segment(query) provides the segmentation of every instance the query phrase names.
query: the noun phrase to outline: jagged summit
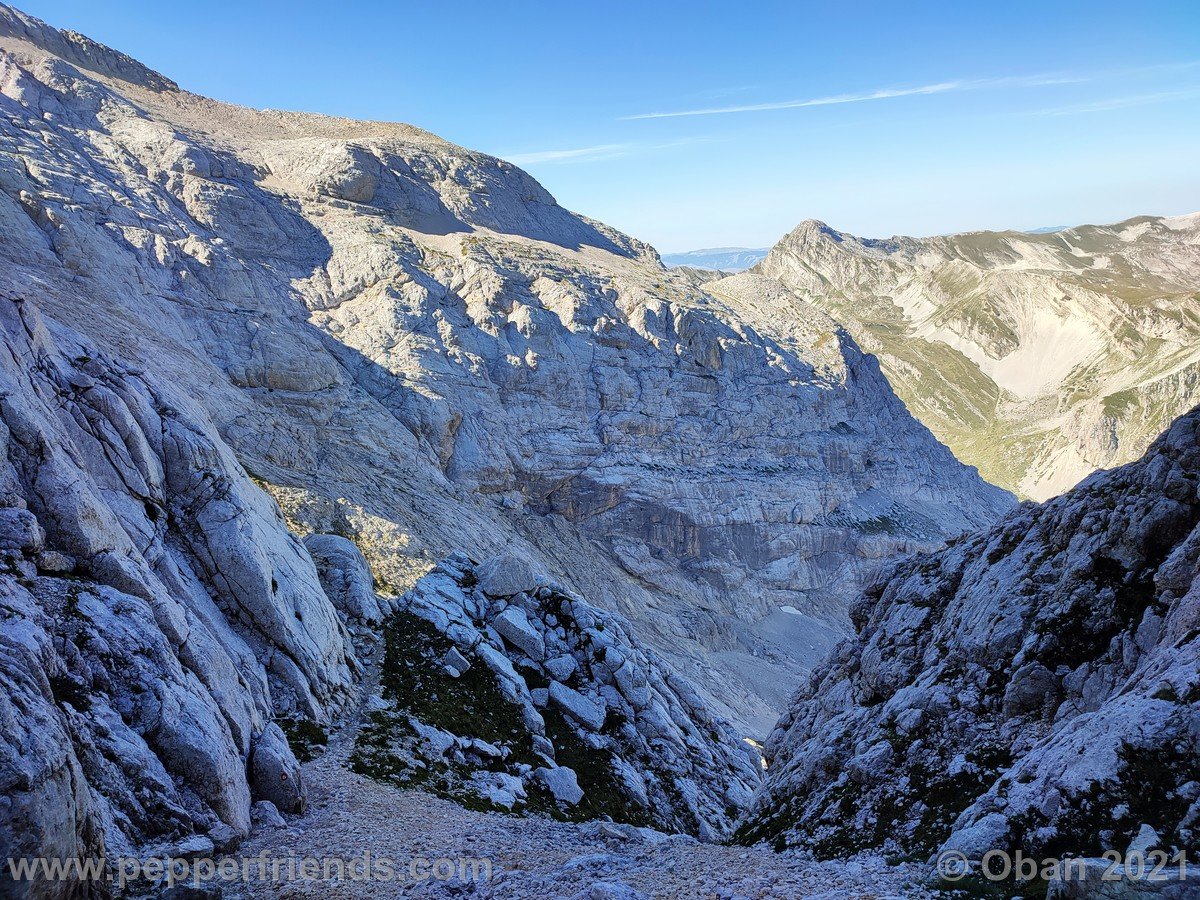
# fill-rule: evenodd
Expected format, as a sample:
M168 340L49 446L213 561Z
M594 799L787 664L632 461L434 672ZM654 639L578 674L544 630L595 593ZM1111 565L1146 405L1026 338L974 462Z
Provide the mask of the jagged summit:
M52 55L95 74L159 92L179 91L179 85L121 52L108 47L74 31L57 29L11 6L0 4L0 36L16 38Z

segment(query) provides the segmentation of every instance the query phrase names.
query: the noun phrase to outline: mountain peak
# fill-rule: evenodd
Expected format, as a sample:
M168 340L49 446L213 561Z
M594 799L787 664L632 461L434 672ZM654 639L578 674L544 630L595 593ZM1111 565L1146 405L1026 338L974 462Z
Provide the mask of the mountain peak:
M902 398L935 433L992 482L1039 500L1060 492L1091 471L1129 461L1177 415L1200 401L1194 375L1200 368L1196 326L1178 308L1200 285L1200 262L1195 251L1198 216L1141 216L1105 226L1080 226L1050 234L979 231L924 238L865 239L834 231L822 222L806 219L779 243L756 271L777 279L847 326L860 344L874 351ZM1114 335L1112 321L1136 322L1138 326ZM1061 397L1071 397L1071 417L1063 425ZM999 427L1000 444L979 441ZM1130 355L1140 358L1139 367L1128 367Z
M813 218L802 220L793 230L792 234L821 235L832 237L840 237L841 233L834 229L826 223L820 220Z
M61 30L8 5L0 4L0 36L12 37L29 43L48 53L87 71L159 92L173 92L181 89L175 82L127 55L71 30Z

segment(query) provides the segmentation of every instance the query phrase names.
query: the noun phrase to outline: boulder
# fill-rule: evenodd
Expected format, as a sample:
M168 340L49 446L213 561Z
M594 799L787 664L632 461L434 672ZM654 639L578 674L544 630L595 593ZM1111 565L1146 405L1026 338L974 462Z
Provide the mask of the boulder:
M0 550L10 550L31 553L39 551L43 547L44 534L34 514L26 509L15 507L0 508Z
M604 881L606 882L597 882L571 896L570 900L649 900L649 896L621 882Z
M544 667L553 679L564 683L577 669L577 663L573 656L567 655L561 655L545 661Z
M557 681L550 681L548 691L549 703L559 709L572 719L594 731L598 731L603 727L606 717L605 709L573 689Z
M253 798L269 801L280 811L291 814L303 813L307 803L306 791L299 764L291 750L283 733L277 724L270 722L253 745L250 761L250 781Z
M1037 711L1059 695L1059 681L1052 672L1039 662L1034 661L1021 666L1014 673L1005 691L1003 702L1003 709L1005 716L1014 717Z
M540 767L534 771L534 778L547 789L558 803L575 806L583 799L584 793L579 786L575 771L567 767L557 766L553 768Z
M500 635L535 661L541 661L545 655L545 646L543 636L530 622L525 612L517 607L509 607L493 620L492 626Z
M510 597L522 592L536 591L537 587L546 580L544 573L526 557L513 553L506 553L488 559L475 570L479 589L492 597Z
M334 606L347 620L368 623L377 623L384 617L376 597L373 580L368 564L357 546L346 538L331 534L313 534L304 540L305 547L312 557L325 592Z
M265 828L271 828L286 827L286 822L273 803L266 800L259 800L252 805L251 812L252 821L256 827Z
M1083 860L1063 868L1049 884L1045 900L1193 900L1200 895L1200 867L1187 866L1181 871L1178 865L1168 865L1159 877L1151 878L1148 872L1154 865L1129 872L1122 866L1113 867L1110 861L1097 858Z
M458 676L460 676L468 670L471 665L470 661L459 651L457 647L450 647L443 659L444 665Z

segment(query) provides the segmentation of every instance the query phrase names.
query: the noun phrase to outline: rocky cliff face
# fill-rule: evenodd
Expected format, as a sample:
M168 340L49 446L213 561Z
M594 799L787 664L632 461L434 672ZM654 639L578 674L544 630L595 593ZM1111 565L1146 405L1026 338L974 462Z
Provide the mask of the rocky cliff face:
M347 634L322 589L313 563L270 499L254 486L206 418L187 397L128 364L103 354L68 330L41 318L34 302L6 292L0 299L4 352L0 358L0 418L5 460L0 468L0 611L0 721L0 791L5 799L0 835L7 856L80 856L116 854L197 835L210 846L224 844L247 832L252 800L267 800L286 811L301 811L305 801L297 763L275 719L288 715L328 724L347 702L356 664Z
M1122 851L1149 825L1159 846L1195 852L1200 843L1200 525L1200 414L1199 409L1181 417L1136 463L1091 477L1074 490L1041 506L1027 504L997 525L935 554L920 554L898 564L852 611L855 633L813 676L766 745L771 768L744 835L836 854L871 846L923 853L942 845L975 857L993 847L1037 857Z
M964 460L975 465L992 482L1034 499L1045 499L1071 486L1091 471L1133 460L1174 418L1200 401L1200 216L1140 217L1110 226L1083 226L1047 234L980 232L933 238L861 239L809 220L783 239L754 271L777 279L843 323L866 349L877 354L891 383L910 409Z
M523 171L409 127L231 107L189 94L121 54L0 7L0 304L5 332L2 479L4 746L5 845L18 853L127 849L195 837L218 845L244 834L255 799L298 810L305 800L281 722L299 738L339 719L382 617L375 590L346 574L347 540L364 556L382 596L398 597L457 548L480 560L502 550L525 554L567 594L624 617L658 655L642 670L652 697L687 710L661 727L666 744L724 740L706 726L722 713L747 733L763 733L808 664L835 635L845 603L880 560L991 521L1011 500L954 459L896 400L874 361L825 315L776 327L760 292L735 281L714 295L666 271L648 247L562 208ZM722 828L731 811L706 799L663 797L648 791L692 831ZM695 777L733 788L719 751ZM635 733L613 753L633 760L654 742ZM597 672L583 687L602 698L612 685ZM703 696L695 701L670 679L689 675Z
M776 326L735 291L716 297L665 271L650 248L562 208L523 171L410 127L232 107L185 93L129 59L10 11L1 14L0 222L4 285L155 382L175 385L192 399L241 464L277 497L296 533L340 531L352 535L387 588L400 592L455 548L482 557L505 547L521 547L574 592L623 615L732 718L764 733L802 671L831 641L846 602L879 560L987 522L1009 501L952 458L892 395L878 368L833 321L814 312L804 327Z

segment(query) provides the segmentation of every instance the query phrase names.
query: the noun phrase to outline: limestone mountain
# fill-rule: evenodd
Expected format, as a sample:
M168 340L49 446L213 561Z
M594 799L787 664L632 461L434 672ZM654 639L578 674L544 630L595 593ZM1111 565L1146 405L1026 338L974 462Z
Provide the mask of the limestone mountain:
M1045 233L975 232L941 237L870 240L839 232L819 222L806 221L781 240L755 271L775 278L847 326L861 346L876 355L896 391L916 415L963 460L978 467L988 480L1026 496L1042 500L1071 486L1093 470L1134 460L1174 418L1200 400L1200 214L1171 218L1144 216L1107 226L1082 226Z
M1140 461L1096 474L1071 491L1042 505L1027 503L996 525L936 553L914 555L880 578L852 612L856 633L813 676L767 742L768 778L742 838L766 838L836 856L870 847L923 855L939 847L961 851L973 860L992 847L1037 858L1089 856L1126 848L1144 832L1168 854L1200 847L1200 412L1199 408L1178 419ZM1175 892L1163 896L1195 896L1195 881Z
M682 715L661 724L664 741L712 741L714 766L729 758L730 728L693 726L730 718L741 734L764 734L803 673L838 635L848 601L882 561L990 523L1012 500L953 457L893 394L877 365L833 319L791 297L804 321L777 323L748 275L709 293L665 269L651 248L564 208L522 170L408 126L236 107L190 94L124 55L0 6L0 303L4 329L0 546L5 556L0 759L5 844L32 855L124 850L197 836L217 846L246 832L253 800L299 810L305 795L290 741L337 725L354 705L383 635L358 623L381 598L400 598L440 561L518 553L547 574L554 592L620 617L653 660L632 670ZM716 829L730 818L741 776L712 779L696 775L701 795L673 802L680 821ZM605 736L627 759L643 754L658 708L629 703L630 734ZM373 588L329 560L349 540L370 566ZM599 668L578 689L603 697L617 674ZM553 630L550 610L525 611Z

